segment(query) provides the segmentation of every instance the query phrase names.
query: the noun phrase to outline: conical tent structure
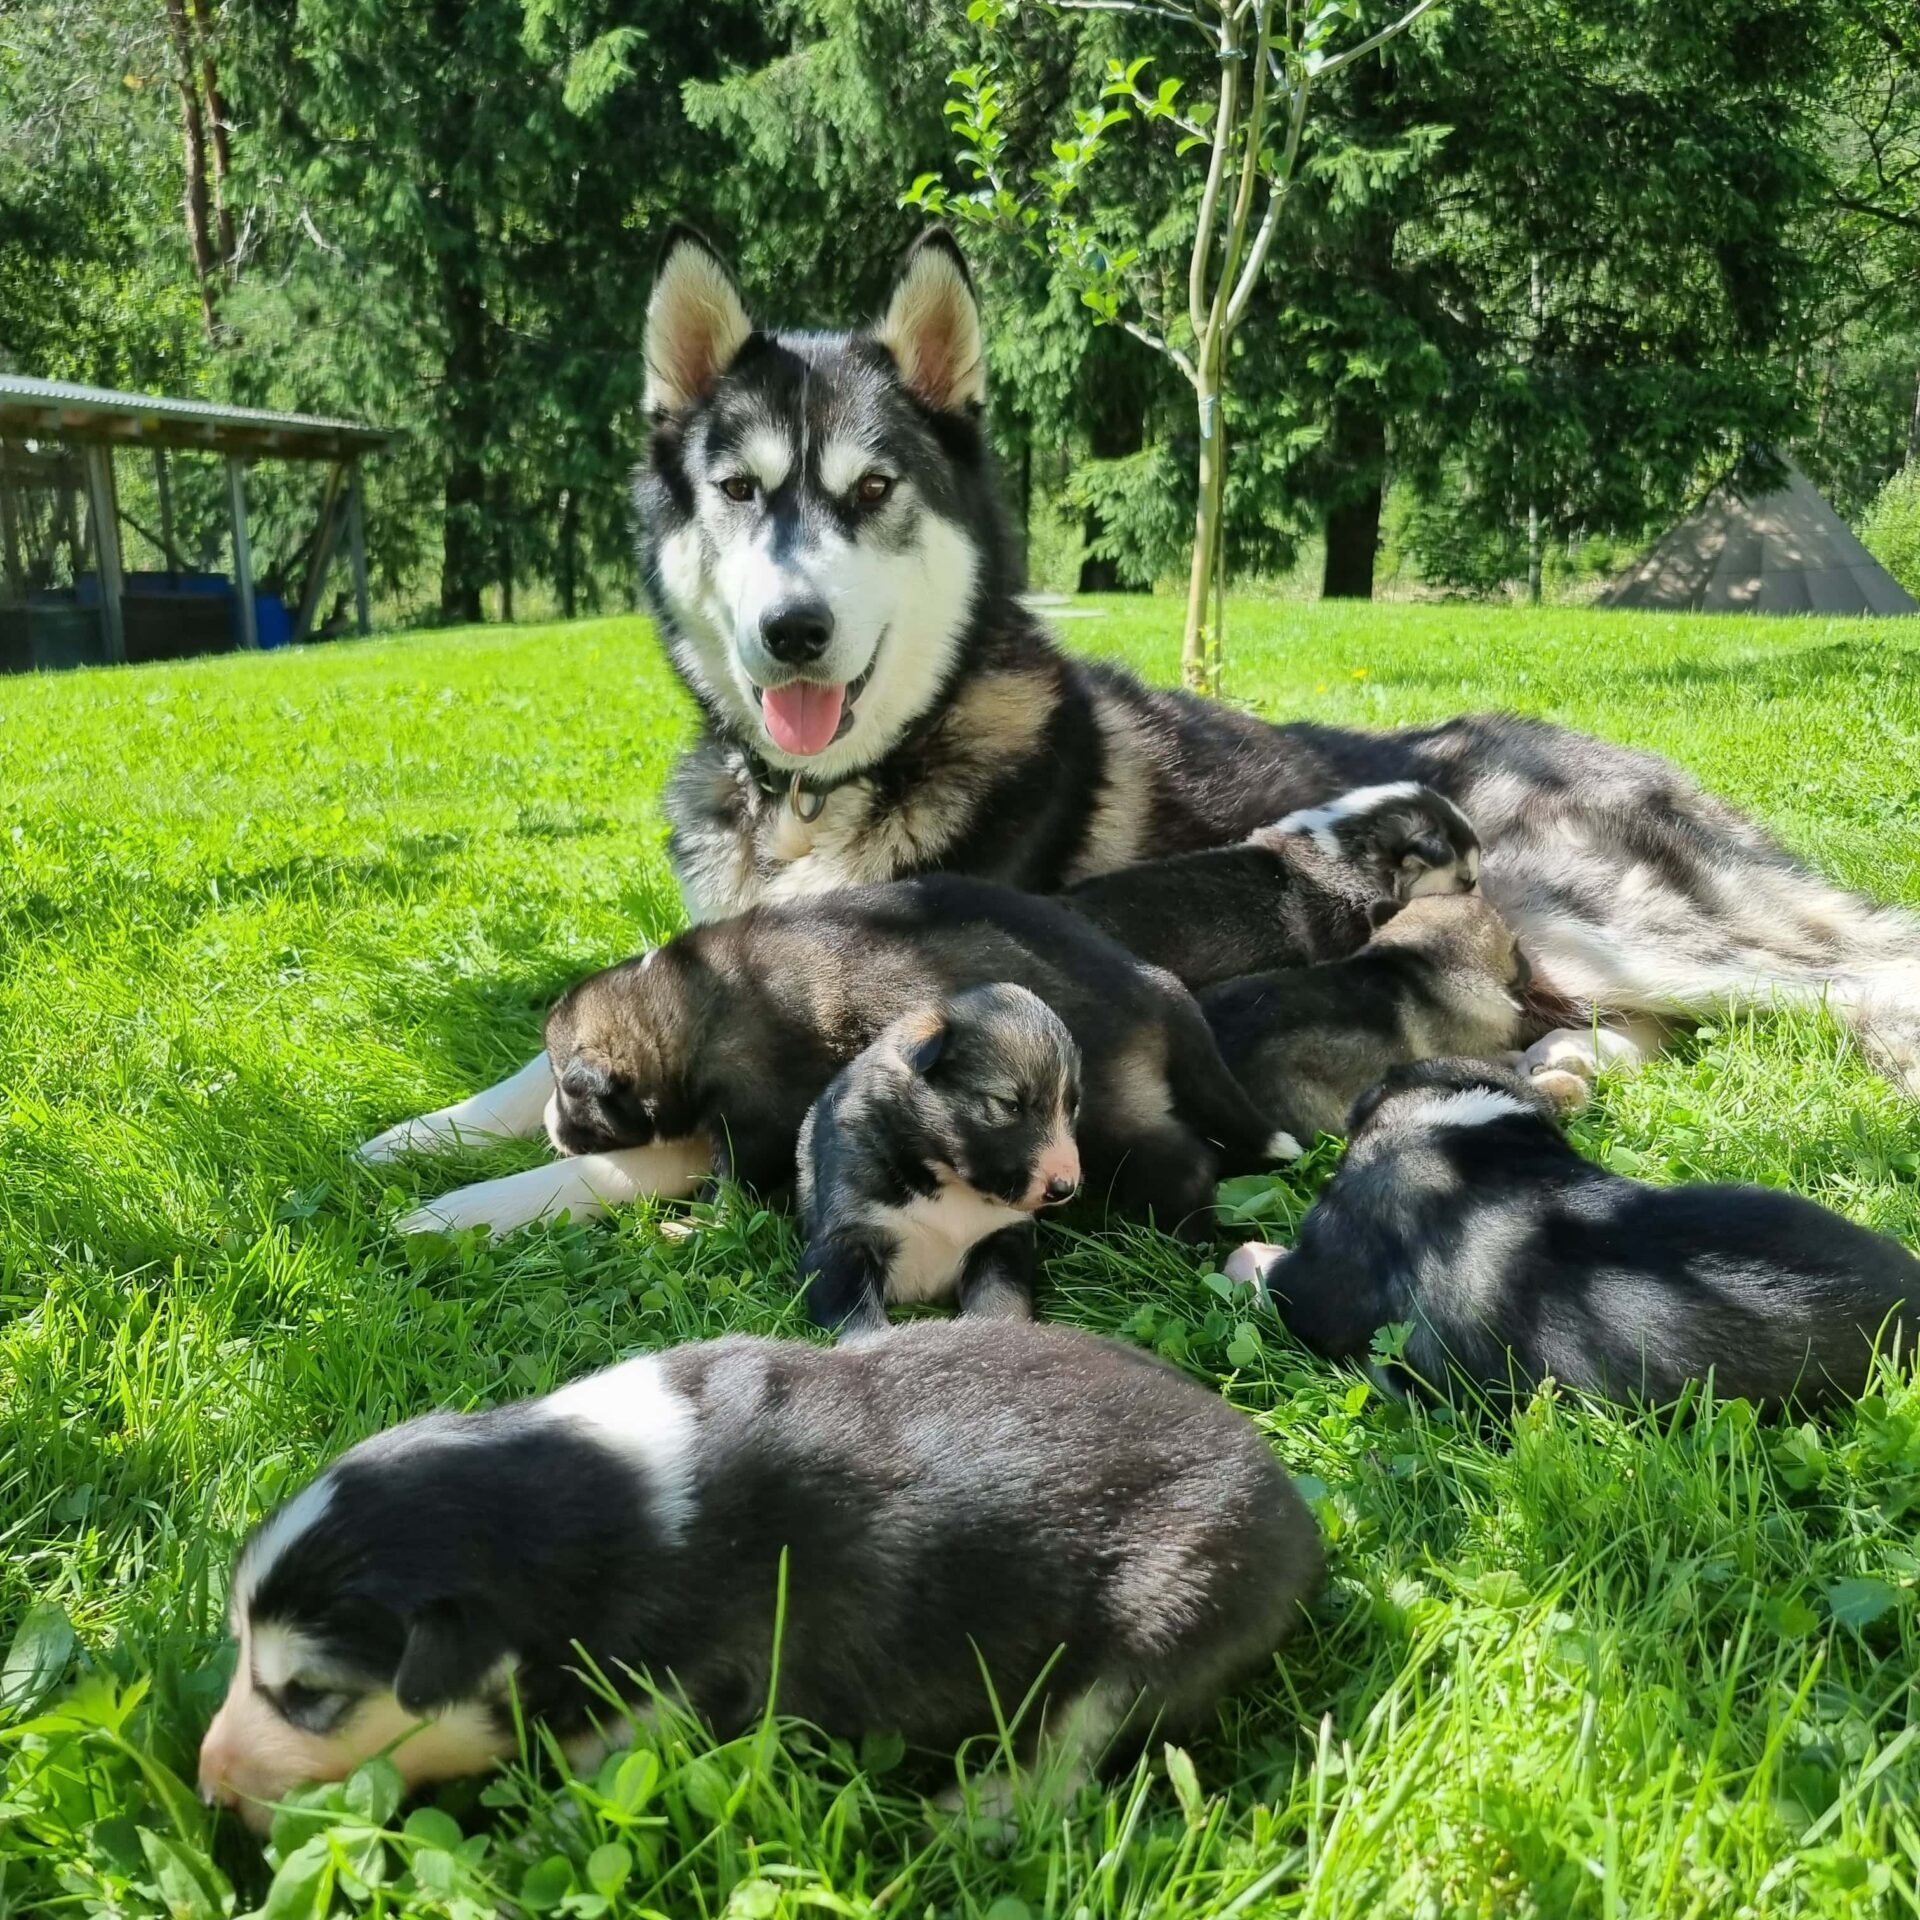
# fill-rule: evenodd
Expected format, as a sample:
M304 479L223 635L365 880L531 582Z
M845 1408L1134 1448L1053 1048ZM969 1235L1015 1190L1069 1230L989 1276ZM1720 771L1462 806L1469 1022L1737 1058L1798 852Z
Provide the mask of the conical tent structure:
M1788 463L1786 484L1773 491L1742 490L1738 475L1720 486L1653 549L1643 562L1601 595L1602 606L1654 610L1834 615L1894 615L1920 612L1920 605L1880 566L1798 467Z

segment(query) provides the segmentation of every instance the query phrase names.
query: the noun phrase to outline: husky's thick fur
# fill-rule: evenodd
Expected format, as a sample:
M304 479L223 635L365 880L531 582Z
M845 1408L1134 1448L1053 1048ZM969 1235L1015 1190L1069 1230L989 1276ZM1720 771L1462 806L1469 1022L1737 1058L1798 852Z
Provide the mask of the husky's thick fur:
M200 1756L201 1789L264 1831L276 1800L388 1750L409 1786L481 1770L516 1751L515 1711L544 1725L582 1766L622 1724L586 1677L589 1661L644 1713L649 1680L730 1736L764 1712L777 1665L779 1708L841 1736L888 1732L947 1753L1035 1696L1020 1728L1086 1765L1138 1743L1157 1719L1171 1738L1202 1724L1224 1691L1266 1668L1319 1581L1323 1555L1311 1516L1259 1430L1215 1393L1129 1345L1061 1329L963 1324L904 1327L882 1341L838 1348L737 1336L636 1358L545 1397L478 1413L430 1414L361 1443L260 1524L239 1553L229 1608L240 1657Z
M1879 1342L1904 1345L1920 1295L1920 1263L1898 1243L1786 1191L1735 1185L1644 1186L1584 1160L1558 1130L1558 1103L1539 1081L1481 1061L1442 1060L1398 1068L1355 1104L1348 1155L1302 1226L1293 1252L1255 1243L1231 1257L1228 1275L1260 1284L1296 1337L1327 1358L1363 1360L1382 1326L1409 1325L1400 1366L1427 1387L1443 1391L1454 1374L1497 1397L1550 1376L1579 1392L1665 1404L1711 1375L1719 1393L1766 1403L1820 1403L1862 1392Z
M709 920L755 904L938 869L1048 893L1133 863L1238 841L1287 814L1333 807L1344 792L1412 780L1440 791L1465 813L1485 845L1481 885L1519 937L1538 985L1570 1009L1566 1025L1824 998L1851 1022L1882 1069L1920 1098L1920 921L1824 882L1737 813L1658 757L1525 718L1485 714L1386 735L1261 720L1059 652L1016 597L1020 581L981 426L985 392L980 321L964 265L950 237L931 233L909 253L879 324L850 334L775 333L754 327L728 270L705 243L683 230L668 243L648 313L650 452L638 484L645 577L665 646L705 719L668 792L672 859L691 916ZM466 1135L536 1130L544 1100L535 1074L517 1097L503 1091L386 1133L368 1149L376 1158Z

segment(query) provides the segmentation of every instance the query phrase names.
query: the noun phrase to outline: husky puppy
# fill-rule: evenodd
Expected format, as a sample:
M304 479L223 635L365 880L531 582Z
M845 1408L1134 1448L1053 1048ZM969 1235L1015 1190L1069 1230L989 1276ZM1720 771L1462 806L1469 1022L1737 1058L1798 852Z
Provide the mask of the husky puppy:
M229 1608L239 1661L199 1755L201 1792L264 1831L273 1805L300 1784L336 1779L386 1749L410 1787L481 1770L516 1750L514 1704L588 1766L625 1724L582 1680L583 1655L645 1710L644 1681L683 1701L725 1736L753 1723L768 1701L783 1553L787 1556L777 1706L842 1736L885 1731L944 1752L996 1725L986 1678L1006 1714L1042 1683L1047 1734L1091 1763L1122 1739L1201 1723L1225 1690L1264 1669L1318 1583L1323 1558L1312 1519L1257 1429L1216 1395L1135 1348L1063 1329L961 1323L906 1326L884 1340L835 1348L736 1336L632 1360L543 1397L476 1414L429 1414L356 1445L256 1528L238 1553Z
M701 237L679 228L668 238L648 308L646 347L651 444L637 484L643 571L661 639L704 723L667 793L671 860L696 921L854 885L943 870L1047 894L1155 857L1230 845L1291 813L1338 815L1342 793L1411 781L1439 791L1471 820L1485 846L1481 886L1518 936L1542 999L1572 1010L1535 1048L1554 1065L1630 1064L1659 1042L1663 1022L1729 1006L1824 1002L1849 1019L1878 1065L1920 1098L1920 919L1833 887L1673 766L1651 755L1513 715L1478 715L1388 734L1264 720L1061 653L1030 613L982 428L987 383L979 309L952 237L930 232L908 253L878 323L846 334L756 328L729 269ZM382 1134L362 1151L371 1159L538 1131L549 1087L538 1060L503 1084ZM525 1203L474 1194L468 1217L497 1219ZM650 1179L624 1164L601 1171L616 1185Z
M1451 1370L1497 1396L1550 1376L1579 1392L1665 1404L1708 1375L1721 1396L1815 1404L1862 1391L1877 1342L1901 1336L1920 1308L1920 1263L1900 1245L1788 1192L1739 1185L1644 1186L1585 1161L1559 1133L1554 1098L1522 1075L1477 1061L1438 1061L1397 1069L1355 1106L1347 1157L1302 1226L1294 1252L1253 1244L1231 1256L1229 1275L1261 1284L1292 1333L1330 1359L1364 1359L1380 1326L1411 1323L1400 1367L1429 1388L1443 1388Z
M850 1335L884 1331L887 1305L958 1297L961 1312L1029 1320L1032 1313L1035 1214L1070 1198L1078 1188L1081 1166L1073 1132L1080 1106L1080 1053L1061 1018L1023 986L981 986L898 1020L836 1076L805 1119L798 1146L798 1196L806 1240L807 1303L815 1322Z
M1236 846L1172 856L1081 882L1055 896L1142 958L1167 969L1193 988L1276 969L1302 967L1351 955L1381 923L1412 897L1470 892L1479 878L1480 847L1470 822L1443 796L1410 781L1344 794L1338 807L1298 812L1256 832Z
M1316 966L1259 974L1204 990L1199 1001L1226 1061L1262 1111L1277 1114L1286 1130L1302 1141L1340 1131L1356 1099L1394 1066L1443 1056L1497 1060L1518 1048L1526 1031L1526 963L1498 912L1479 895L1417 898L1390 920L1358 954Z
M1168 1230L1206 1231L1217 1177L1298 1153L1298 1144L1266 1124L1222 1062L1196 1002L1172 976L1143 964L1055 902L970 880L935 877L771 907L689 930L664 947L579 983L552 1010L546 1035L555 1084L547 1121L551 1141L563 1154L605 1154L703 1134L712 1142L716 1170L769 1194L783 1191L794 1178L796 1142L808 1110L836 1075L898 1018L969 989L1006 982L1027 988L1055 1011L1083 1056L1085 1087L1077 1140L1089 1176L1103 1196L1154 1214Z

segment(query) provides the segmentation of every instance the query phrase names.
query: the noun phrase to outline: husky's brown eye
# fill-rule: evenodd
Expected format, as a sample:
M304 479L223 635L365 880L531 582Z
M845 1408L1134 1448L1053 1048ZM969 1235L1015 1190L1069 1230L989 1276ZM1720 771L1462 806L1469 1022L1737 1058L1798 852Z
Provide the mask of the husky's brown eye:
M869 472L861 477L856 486L856 496L862 504L876 505L884 501L890 494L895 484L893 477L879 472Z
M721 480L719 484L726 497L737 503L744 503L753 499L758 489L756 480L751 475L733 475Z

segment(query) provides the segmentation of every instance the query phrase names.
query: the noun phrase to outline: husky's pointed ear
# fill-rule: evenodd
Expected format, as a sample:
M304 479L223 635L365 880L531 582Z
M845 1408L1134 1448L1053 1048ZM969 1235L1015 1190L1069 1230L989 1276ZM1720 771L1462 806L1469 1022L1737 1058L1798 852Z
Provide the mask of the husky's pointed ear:
M645 405L655 419L684 410L704 396L753 331L732 273L711 245L691 227L675 226L666 239L648 306L644 349L646 365Z
M904 258L876 337L892 353L904 383L925 404L941 412L967 413L979 410L985 402L985 362L979 310L964 259L950 232L936 227L923 234Z
M508 1651L498 1625L484 1607L458 1599L442 1599L427 1604L409 1621L407 1637L393 1684L394 1695L403 1709L418 1716L433 1713L453 1702L475 1698Z

